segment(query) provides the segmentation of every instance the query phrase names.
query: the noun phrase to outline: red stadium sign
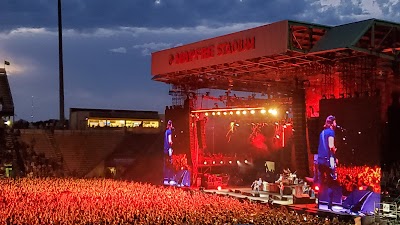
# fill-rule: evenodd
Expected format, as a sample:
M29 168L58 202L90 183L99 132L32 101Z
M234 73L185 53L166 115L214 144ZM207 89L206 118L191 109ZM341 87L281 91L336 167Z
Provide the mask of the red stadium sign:
M179 52L175 54L171 54L169 57L169 65L181 64L198 60L213 58L213 57L237 53L250 50L255 49L255 36L250 38L236 39L231 41L225 42L220 43L216 45L212 45L195 49Z
M181 46L152 53L151 73L153 76L194 69L204 68L216 65L253 59L259 57L269 56L286 53L288 49L288 20L266 25L225 35L196 42Z

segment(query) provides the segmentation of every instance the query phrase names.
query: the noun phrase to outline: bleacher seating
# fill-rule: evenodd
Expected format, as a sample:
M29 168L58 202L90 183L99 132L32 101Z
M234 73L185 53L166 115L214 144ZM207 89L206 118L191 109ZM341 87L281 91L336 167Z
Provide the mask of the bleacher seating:
M52 145L47 135L45 130L29 129L24 129L26 130L21 130L21 140L31 147L36 153L37 154L44 154L46 158L50 158L53 159L57 158L57 156L55 150Z
M116 131L100 130L98 131L55 131L55 138L59 144L59 148L63 156L65 162L70 172L72 172L79 177L84 176L88 173L108 156L115 151L116 147L124 137L124 133L121 131Z
M160 133L138 133L126 132L122 130L56 130L51 134L52 142L49 138L49 134L47 130L29 129L25 130L21 130L21 140L28 145L34 145L34 151L38 154L43 153L48 158L54 158L58 159L57 152L61 154L65 173L78 177L84 177L90 173L96 166L105 161L112 156L117 156L126 157L134 160L133 169L129 168L127 172L131 171L131 174L137 174L136 170L148 170L150 164L155 165L161 165L159 161L153 163L151 158L157 158L158 161L160 157L153 157L157 152L161 153L163 137ZM132 178L130 175L125 178ZM146 158L150 158L148 161Z

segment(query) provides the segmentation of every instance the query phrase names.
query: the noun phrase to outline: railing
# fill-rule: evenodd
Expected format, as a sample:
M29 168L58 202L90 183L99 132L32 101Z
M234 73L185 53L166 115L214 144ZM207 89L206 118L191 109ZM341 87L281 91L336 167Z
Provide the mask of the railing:
M375 203L374 206L376 212L375 213L375 221L381 221L394 222L394 224L398 224L398 208L397 203L393 202L389 202L391 203Z

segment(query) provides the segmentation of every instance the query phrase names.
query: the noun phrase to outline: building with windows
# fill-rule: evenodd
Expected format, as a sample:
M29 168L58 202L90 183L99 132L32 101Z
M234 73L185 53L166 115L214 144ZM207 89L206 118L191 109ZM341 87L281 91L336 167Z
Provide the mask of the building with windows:
M75 130L79 130L101 128L116 128L114 129L123 128L131 129L136 128L152 128L158 130L160 130L161 118L157 111L148 111L126 110L98 109L78 108L70 108L70 119L69 121L70 129Z

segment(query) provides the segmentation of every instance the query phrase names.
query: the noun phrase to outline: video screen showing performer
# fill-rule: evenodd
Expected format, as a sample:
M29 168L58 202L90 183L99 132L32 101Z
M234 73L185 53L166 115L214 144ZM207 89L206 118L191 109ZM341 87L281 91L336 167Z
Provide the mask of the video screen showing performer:
M354 213L373 214L375 210L375 203L380 203L381 185L380 148L381 105L379 97L370 96L362 98L326 99L320 101L320 121L318 146L315 150L314 161L314 187L319 187L317 195L318 209L325 210L344 213Z
M171 120L169 120L164 134L164 151L163 149L164 167L163 171L164 179L164 184L169 185L173 185L175 181L173 180L174 174L172 163L172 157L173 151L172 147L173 143L172 139L173 135L172 134L174 129Z

